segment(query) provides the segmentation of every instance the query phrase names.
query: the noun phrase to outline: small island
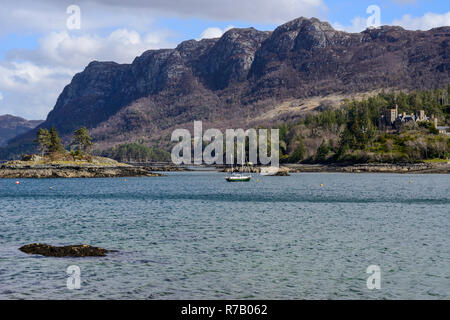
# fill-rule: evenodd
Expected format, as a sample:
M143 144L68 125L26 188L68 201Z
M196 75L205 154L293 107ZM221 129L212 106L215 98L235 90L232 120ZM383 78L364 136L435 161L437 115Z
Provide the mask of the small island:
M95 178L118 177L147 177L164 176L159 173L152 172L150 168L128 165L106 157L94 156L91 154L92 144L92 140L88 133L87 129L83 127L75 131L70 146L72 149L69 151L65 149L56 129L53 127L49 130L42 128L38 130L36 142L39 146L41 154L24 155L21 160L15 160L4 163L0 167L0 178Z
M28 254L35 254L44 256L49 257L104 257L108 252L112 252L111 250L107 250L103 248L90 246L85 244L81 245L55 246L46 244L36 243L28 244L21 247L18 249L21 251Z

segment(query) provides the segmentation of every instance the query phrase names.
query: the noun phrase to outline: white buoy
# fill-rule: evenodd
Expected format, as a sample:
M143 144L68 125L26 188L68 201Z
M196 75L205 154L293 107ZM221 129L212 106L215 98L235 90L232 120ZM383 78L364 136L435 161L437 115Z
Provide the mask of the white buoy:
M16 181L16 185L20 184L20 182L18 181Z

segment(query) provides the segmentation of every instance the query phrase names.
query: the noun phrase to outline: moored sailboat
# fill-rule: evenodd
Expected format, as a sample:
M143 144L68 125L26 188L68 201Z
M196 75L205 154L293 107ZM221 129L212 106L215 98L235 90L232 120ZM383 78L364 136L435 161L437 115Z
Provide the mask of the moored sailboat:
M232 156L231 171L231 175L230 175L225 178L227 182L246 182L250 181L251 177L251 175L246 175L242 173L234 173L233 170L233 166L234 160ZM242 167L241 171L243 172L244 170L245 154L243 148L244 161L242 161Z

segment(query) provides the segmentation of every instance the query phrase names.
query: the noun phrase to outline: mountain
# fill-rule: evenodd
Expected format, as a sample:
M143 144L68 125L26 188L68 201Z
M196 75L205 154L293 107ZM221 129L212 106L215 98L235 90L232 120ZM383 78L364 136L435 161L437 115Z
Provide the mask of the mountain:
M22 118L9 115L0 115L0 146L5 146L9 140L30 130L36 127L44 121L42 120L31 120L29 121Z
M40 127L55 126L67 139L72 131L84 125L89 128L99 149L104 149L119 143L140 141L167 148L173 128L192 128L192 120L202 120L205 127L227 128L250 127L292 119L325 103L336 103L346 98L372 93L380 89L399 90L428 89L447 86L450 82L450 27L435 28L428 31L410 31L394 26L384 26L359 33L349 33L335 30L327 23L314 18L309 19L301 17L280 26L272 32L259 31L252 28L228 30L221 38L185 41L173 49L148 50L129 64L119 64L112 62L92 62L66 86L46 120ZM19 153L31 148L33 131L13 139L4 153L9 154Z

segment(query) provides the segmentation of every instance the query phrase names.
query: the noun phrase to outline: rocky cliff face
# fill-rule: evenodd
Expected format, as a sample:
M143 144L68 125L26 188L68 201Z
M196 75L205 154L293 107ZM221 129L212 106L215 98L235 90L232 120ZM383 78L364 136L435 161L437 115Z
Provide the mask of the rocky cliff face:
M287 96L299 94L308 96L321 95L331 92L359 92L379 88L419 89L443 86L449 83L450 44L450 27L445 27L431 30L426 32L405 30L400 27L383 26L377 29L368 29L363 32L354 34L336 31L328 24L315 19L304 19L300 18L281 26L274 31L270 38L266 40L256 54L250 75L254 88L261 94L269 95L280 94Z
M104 147L138 138L166 135L175 127L184 126L191 121L200 120L217 127L229 125L236 127L254 124L260 114L271 110L277 105L289 100L339 93L360 93L382 88L401 89L424 89L447 86L450 82L450 27L437 28L427 31L408 31L401 28L386 26L353 34L334 30L329 24L315 19L300 18L282 25L272 32L261 32L252 28L228 30L220 39L190 40L182 43L174 49L146 51L131 64L118 64L111 62L91 62L82 73L77 74L61 94L45 122L40 126L47 127L53 125L64 135L83 125L90 128L99 146ZM12 142L10 148L21 145L32 137L31 133Z
M9 140L32 129L36 127L44 121L42 120L31 120L29 121L22 118L9 115L0 115L0 147L7 145L8 140Z

